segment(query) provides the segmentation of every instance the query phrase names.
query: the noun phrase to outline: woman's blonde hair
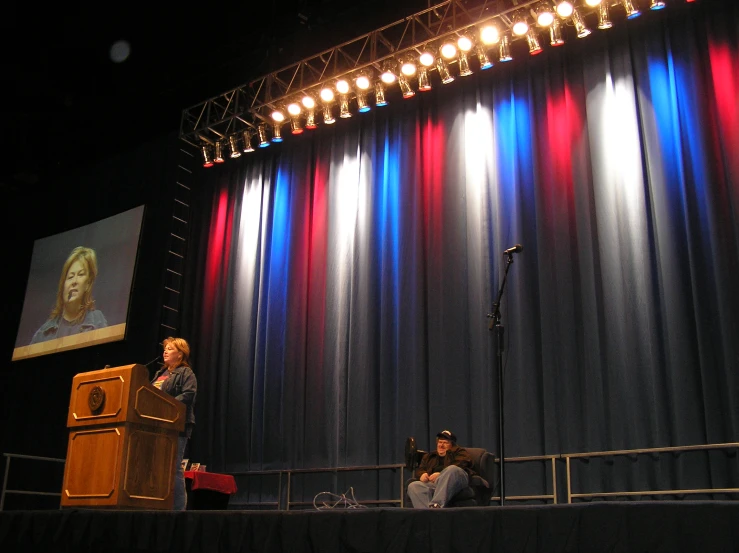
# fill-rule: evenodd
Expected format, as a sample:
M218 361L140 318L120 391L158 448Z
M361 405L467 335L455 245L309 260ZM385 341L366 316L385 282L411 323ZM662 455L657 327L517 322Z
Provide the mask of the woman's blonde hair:
M185 366L191 368L189 363L190 353L190 347L188 343L185 339L181 338L173 337L168 337L161 343L164 349L168 344L172 344L182 355L182 359L179 366Z
M96 254L94 250L90 248L80 246L73 249L64 264L61 273L58 285L55 305L50 314L50 319L54 319L60 316L64 310L64 286L67 274L72 264L79 260L84 265L88 276L88 284L87 289L82 292L80 307L80 311L72 322L76 324L82 321L88 311L94 310L95 306L95 302L92 296L92 288L98 274L98 270Z

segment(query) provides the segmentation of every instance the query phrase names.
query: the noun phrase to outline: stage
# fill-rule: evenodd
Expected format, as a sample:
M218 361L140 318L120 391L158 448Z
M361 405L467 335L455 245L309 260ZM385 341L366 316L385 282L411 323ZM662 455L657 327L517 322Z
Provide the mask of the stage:
M0 512L0 551L29 553L190 552L328 553L349 552L417 553L478 552L656 552L715 552L739 550L739 501L685 501L614 502L603 501L568 505L475 507L420 511L398 508L335 509L323 511L190 511L178 512L87 510L14 511Z

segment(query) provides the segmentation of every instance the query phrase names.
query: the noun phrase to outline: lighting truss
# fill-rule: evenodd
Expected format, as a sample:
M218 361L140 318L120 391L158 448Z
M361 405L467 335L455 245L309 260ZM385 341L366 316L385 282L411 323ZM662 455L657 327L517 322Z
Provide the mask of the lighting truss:
M430 41L452 36L469 27L499 18L506 28L511 24L508 15L517 10L534 6L542 0L447 0L390 24L307 58L183 110L179 138L199 148L202 143L215 143L234 133L249 129L257 130L260 123L271 123L269 113L300 93L318 89L322 83L344 76L349 76L363 69L374 69L378 75L382 70L382 62L415 51Z
M387 67L403 59L418 57L428 45L457 37L491 22L499 28L504 41L522 38L510 34L517 14L530 14L533 25L538 8L544 5L551 8L560 1L548 0L447 0L390 24L268 74L183 110L180 125L180 139L200 149L204 144L217 145L235 135L261 136L265 127L272 127L273 121L270 115L307 94L318 99L320 89L342 78L352 81L359 74L380 76ZM622 3L637 2L641 4L651 0L601 0L605 6L601 12ZM571 4L597 11L599 6L585 5L586 0L571 0ZM324 122L329 123L326 119L326 111L331 109L324 106ZM562 44L561 38L556 42L553 34L552 44ZM311 128L315 127L311 110ZM380 97L384 105L384 89ZM694 0L674 0L688 2Z

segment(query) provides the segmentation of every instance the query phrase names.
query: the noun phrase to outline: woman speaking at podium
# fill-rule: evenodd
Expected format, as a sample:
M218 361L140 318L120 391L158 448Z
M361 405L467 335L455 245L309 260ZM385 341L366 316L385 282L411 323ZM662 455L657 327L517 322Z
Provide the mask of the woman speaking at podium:
M185 510L187 503L187 499L184 475L182 464L187 443L195 423L194 408L197 392L197 379L189 364L190 350L189 344L183 338L168 337L163 342L163 366L153 377L151 384L185 404L187 409L185 430L179 435L175 469L174 494L174 510Z

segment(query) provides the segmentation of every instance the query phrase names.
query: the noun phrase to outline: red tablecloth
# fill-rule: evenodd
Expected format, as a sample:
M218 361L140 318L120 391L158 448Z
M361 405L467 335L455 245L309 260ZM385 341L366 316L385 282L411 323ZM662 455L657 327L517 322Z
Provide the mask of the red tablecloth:
M191 490L203 489L216 491L222 493L231 495L237 492L237 487L233 476L232 475L195 471L184 471L185 478L192 480L191 485Z

